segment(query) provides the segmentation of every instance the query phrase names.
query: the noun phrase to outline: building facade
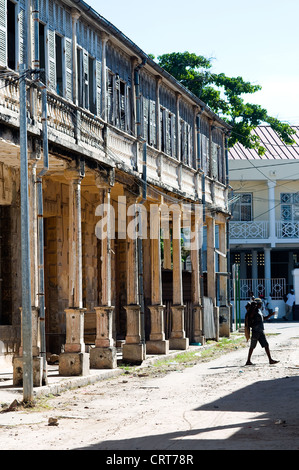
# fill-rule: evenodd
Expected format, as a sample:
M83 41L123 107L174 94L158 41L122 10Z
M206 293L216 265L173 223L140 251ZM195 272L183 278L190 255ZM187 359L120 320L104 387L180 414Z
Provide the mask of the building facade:
M62 375L88 374L89 368L116 367L116 346L121 344L123 360L140 363L147 354L165 354L169 349L186 349L191 342L201 342L207 337L219 337L219 316L224 319L227 306L227 245L228 183L226 141L228 126L109 22L83 2L43 0L38 2L2 0L0 4L0 82L1 254L0 342L2 360L14 359L15 369L22 369L22 328L21 217L20 134L20 89L22 80L26 82L26 111L29 196L31 289L33 350L37 371L45 366L46 354L60 354L59 369ZM202 269L201 233L203 224L207 233L205 274ZM182 250L189 254L189 270L183 270ZM182 241L192 232L192 240L182 248ZM45 373L37 373L36 384L45 379ZM215 236L220 249L215 250ZM189 246L195 240L196 249Z
M263 156L259 156L256 151L246 149L240 144L235 145L229 152L230 183L233 190L231 195L230 250L231 265L235 264L239 266L240 286L240 298L242 302L242 318L245 313L244 303L248 301L251 290L256 297L260 295L267 298L271 292L275 306L279 307L279 318L284 315L285 304L283 298L294 285L293 270L297 267L299 259L299 207L298 202L299 153L298 149L299 129L295 126L296 133L293 138L297 143L291 146L286 146L269 126L259 126L255 131L266 148L266 152Z

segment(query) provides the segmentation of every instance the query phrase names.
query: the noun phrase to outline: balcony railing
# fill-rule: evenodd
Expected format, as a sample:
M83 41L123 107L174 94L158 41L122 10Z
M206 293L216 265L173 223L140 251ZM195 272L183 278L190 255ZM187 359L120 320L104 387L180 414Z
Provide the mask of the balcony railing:
M230 239L267 239L269 236L269 225L268 221L234 221L230 223Z
M269 221L230 221L230 240L253 240L257 239L261 240L267 240L270 236L269 225ZM278 239L299 239L299 222L285 221L276 221L276 230L275 237Z
M239 284L239 290L240 300L249 300L251 291L256 298L262 297L266 297L267 293L272 293L272 300L281 300L286 293L286 278L276 278L268 279L262 278L260 279L240 279ZM231 300L234 300L234 284L232 279L230 285Z
M288 238L299 238L299 222L293 222L279 221L277 222L276 223L276 234L277 238L283 239Z

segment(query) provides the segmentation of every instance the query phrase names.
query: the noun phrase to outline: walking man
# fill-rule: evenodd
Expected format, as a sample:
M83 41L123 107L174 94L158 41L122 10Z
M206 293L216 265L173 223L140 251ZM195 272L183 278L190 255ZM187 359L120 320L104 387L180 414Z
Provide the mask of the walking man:
M275 364L280 362L272 359L269 347L269 345L264 332L264 321L272 316L275 312L268 315L264 317L261 311L262 301L259 299L255 299L255 301L251 302L245 317L245 326L251 328L251 341L247 360L246 365L253 365L251 361L251 357L254 350L258 341L263 349L264 347L269 360L269 364Z

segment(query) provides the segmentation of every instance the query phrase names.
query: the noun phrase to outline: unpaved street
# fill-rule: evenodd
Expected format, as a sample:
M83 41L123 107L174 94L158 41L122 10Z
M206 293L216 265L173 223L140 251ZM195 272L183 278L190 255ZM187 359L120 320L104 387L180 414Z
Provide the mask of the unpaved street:
M181 450L217 449L270 449L299 450L299 325L295 323L265 324L273 358L281 362L269 366L266 355L258 344L253 356L254 366L245 366L247 349L236 350L217 359L161 375L157 367L144 368L135 373L126 374L91 385L65 392L46 401L47 406L38 411L28 410L0 413L0 449L67 450L81 449L96 450L165 450L169 453ZM57 419L56 425L49 425L49 418Z

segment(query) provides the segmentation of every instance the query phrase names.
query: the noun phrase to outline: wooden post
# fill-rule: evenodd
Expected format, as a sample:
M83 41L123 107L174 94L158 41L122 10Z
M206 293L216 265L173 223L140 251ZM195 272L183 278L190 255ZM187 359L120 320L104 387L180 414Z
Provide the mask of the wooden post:
M111 213L111 201L110 196L111 186L109 182L100 176L96 177L96 184L102 193L103 213L106 213L106 230L101 235L101 292L100 307L95 307L96 315L96 333L95 348L90 349L90 364L91 368L100 369L107 368L111 369L117 367L117 354L113 339L113 320L114 308L111 304L111 231L113 221Z
M180 349L184 350L188 348L189 344L189 339L185 337L184 322L184 311L183 298L182 275L181 248L181 208L178 204L173 206L173 304L171 308L172 312L172 326L169 344L171 349Z
M82 177L77 168L71 168L65 171L65 177L69 182L69 308L65 310L66 316L66 341L64 351L60 356L59 361L59 371L60 375L72 376L77 375L88 375L89 371L89 354L85 353L84 334L84 312L82 294L82 243L81 220L81 183Z
M126 193L127 203L127 271L126 275L127 283L127 306L125 307L127 315L127 327L126 342L123 346L123 360L132 363L141 363L145 358L145 346L141 341L141 308L139 304L138 268L138 257L137 234L133 227L136 226L136 218L138 218L136 207L136 198L130 193Z
M169 350L169 341L165 340L164 319L164 312L165 306L163 305L162 292L161 254L160 225L160 211L158 205L154 204L150 206L150 247L151 269L151 306L149 306L151 317L151 326L150 339L146 344L147 352L150 354L167 354Z
M228 278L225 274L221 274L219 277L220 299L219 316L219 336L230 337L230 308L228 304L227 288ZM219 253L220 251L219 260L219 273L227 273L228 269L227 261L227 239L226 222L219 224Z
M30 230L30 251L31 257L30 261L31 265L31 295L32 305L31 309L32 313L32 353L33 369L32 373L33 377L33 387L38 387L42 386L43 362L40 353L40 337L39 318L38 295L38 259L37 252L38 248L37 209L36 182L36 159L29 161L28 169L29 179L29 202L30 204L29 211L31 223ZM19 354L13 358L13 386L23 386L23 333L21 336L21 344L19 350ZM22 319L22 307L20 307L21 317Z
M208 295L211 299L214 307L214 315L213 322L215 323L216 339L217 341L219 338L219 310L216 304L216 285L215 262L215 218L210 216L206 216L207 226L207 287Z
M193 216L191 220L191 230L193 239L191 242L191 264L192 268L191 277L192 301L193 305L193 314L194 324L193 326L194 342L204 344L203 327L203 321L202 316L203 314L201 300L201 287L200 276L199 253L199 221Z

